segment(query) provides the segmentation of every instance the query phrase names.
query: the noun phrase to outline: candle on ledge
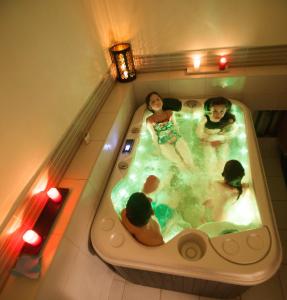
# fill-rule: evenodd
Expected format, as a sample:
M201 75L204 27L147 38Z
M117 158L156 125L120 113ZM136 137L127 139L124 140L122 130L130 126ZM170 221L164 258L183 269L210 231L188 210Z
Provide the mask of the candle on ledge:
M40 244L42 240L41 236L36 232L34 230L30 229L31 230L27 230L23 235L23 237L22 237L25 242L33 246L36 246Z
M227 68L228 62L226 57L225 56L221 56L219 60L219 70L225 70Z
M47 193L48 197L54 202L56 202L56 203L61 201L62 200L62 196L59 191L55 188L53 187L52 189L51 187Z
M194 70L198 71L200 69L201 61L201 57L198 55L197 55L193 57L193 62Z

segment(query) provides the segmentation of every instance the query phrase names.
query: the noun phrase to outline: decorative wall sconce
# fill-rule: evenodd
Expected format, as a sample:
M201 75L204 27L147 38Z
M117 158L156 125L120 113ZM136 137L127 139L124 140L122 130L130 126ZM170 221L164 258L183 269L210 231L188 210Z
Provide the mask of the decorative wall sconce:
M128 43L120 43L113 46L109 49L111 54L112 60L115 64L117 69L117 79L121 82L128 82L133 80L136 79L136 73L134 65L132 53L130 44Z

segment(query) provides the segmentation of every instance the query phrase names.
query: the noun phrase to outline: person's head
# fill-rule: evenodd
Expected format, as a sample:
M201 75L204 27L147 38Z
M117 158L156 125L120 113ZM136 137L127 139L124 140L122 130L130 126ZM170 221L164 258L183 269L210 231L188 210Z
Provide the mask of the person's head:
M149 222L150 218L153 214L153 211L150 200L144 193L137 192L132 194L129 199L126 206L126 215L130 223L134 225L134 226L141 227L145 225Z
M154 112L162 110L163 104L163 102L161 96L156 92L150 92L146 97L146 103L147 109L151 111L152 112Z
M220 120L224 117L225 113L230 111L232 103L227 99L223 97L213 97L215 98L210 98L205 101L204 106L205 113L207 114L212 122L220 122Z
M237 188L239 192L239 194L238 198L239 198L242 192L242 188L241 181L245 174L245 171L243 167L239 161L235 160L230 160L226 162L222 175L224 177L225 183L227 183L229 186Z

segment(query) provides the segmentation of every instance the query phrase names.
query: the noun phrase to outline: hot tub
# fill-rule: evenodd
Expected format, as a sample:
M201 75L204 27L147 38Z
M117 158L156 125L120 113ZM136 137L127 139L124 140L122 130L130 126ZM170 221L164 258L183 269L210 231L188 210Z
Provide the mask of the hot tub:
M235 297L245 291L248 287L262 283L274 275L280 265L282 257L280 243L262 164L249 110L238 101L232 100L232 112L236 117L237 133L229 140L226 160L233 159L240 160L246 172L243 180L248 186L245 193L234 203L227 208L224 219L215 221L202 217L203 205L206 191L213 180L208 166L213 163L207 155L196 133L196 129L200 120L203 116L203 99L196 100L182 100L183 108L180 112L174 112L179 131L188 144L192 153L195 166L194 170L180 170L171 162L160 155L147 130L145 120L149 113L143 104L135 113L94 220L92 225L90 238L92 246L96 253L119 274L131 282L149 286L212 297L227 298ZM161 181L159 189L152 195L154 211L160 225L165 244L157 247L147 247L136 241L121 223L119 216L130 195L141 190L145 179L150 175L156 175ZM218 170L218 175L213 181L219 180L222 170Z

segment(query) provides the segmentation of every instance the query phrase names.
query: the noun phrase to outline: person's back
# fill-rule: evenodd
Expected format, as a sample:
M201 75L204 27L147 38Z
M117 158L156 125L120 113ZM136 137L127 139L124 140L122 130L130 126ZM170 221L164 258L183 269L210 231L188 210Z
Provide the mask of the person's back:
M158 246L163 244L164 243L160 230L158 223L150 217L150 218L147 224L142 226L136 226L131 223L127 217L126 213L126 209L124 209L121 214L122 222L122 223L129 232L133 235L136 240L143 244L147 246Z

